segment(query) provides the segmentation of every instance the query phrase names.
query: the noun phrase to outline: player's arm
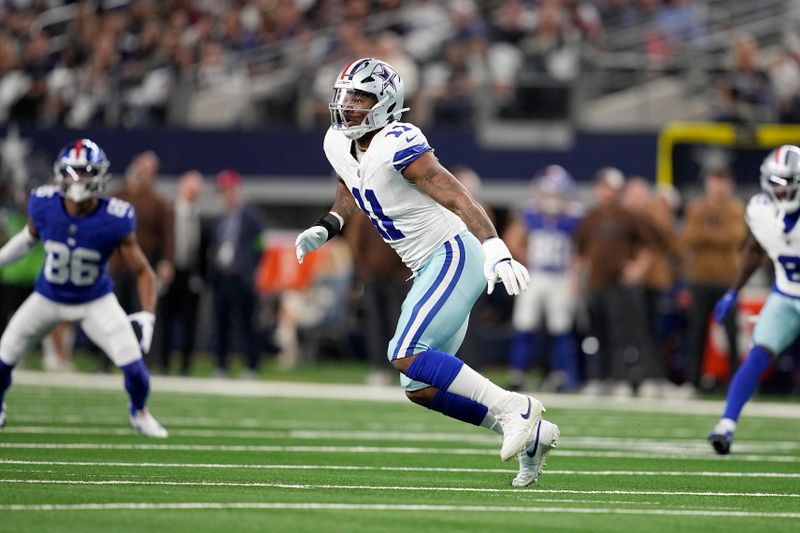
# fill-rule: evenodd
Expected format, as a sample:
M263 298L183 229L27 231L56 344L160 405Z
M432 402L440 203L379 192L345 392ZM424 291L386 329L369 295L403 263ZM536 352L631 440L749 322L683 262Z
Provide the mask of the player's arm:
M430 152L425 152L408 165L402 172L404 177L437 202L457 215L480 241L484 252L484 274L488 283L487 293L492 294L496 282L502 282L509 295L516 295L525 290L530 277L527 268L513 259L508 247L497 235L497 231L483 207L475 200L463 184L441 165L436 157Z
M740 253L740 259L735 280L731 289L738 292L747 282L753 274L761 265L765 257L766 253L752 233L748 230L747 236Z
M29 253L39 240L39 235L31 219L29 217L27 226L6 242L0 249L0 268L4 268L22 258Z
M155 273L146 258L136 240L135 233L131 233L119 242L118 249L121 257L129 269L136 277L140 304L143 311L154 314L157 300L156 279Z
M297 260L301 264L305 255L318 248L341 231L346 222L352 217L355 212L359 209L352 195L340 177L337 184L336 196L330 211L321 217L309 228L298 235L295 243Z
M464 185L459 182L449 171L442 166L432 152L427 152L416 159L403 169L403 176L437 202L451 211L461 218L473 234L482 242L498 236L497 231L483 208L471 195Z
M714 310L714 318L719 324L723 321L735 304L737 300L739 291L747 282L753 274L761 265L766 255L766 253L752 233L748 229L748 233L742 248L740 255L740 259L735 280L732 286L716 304Z

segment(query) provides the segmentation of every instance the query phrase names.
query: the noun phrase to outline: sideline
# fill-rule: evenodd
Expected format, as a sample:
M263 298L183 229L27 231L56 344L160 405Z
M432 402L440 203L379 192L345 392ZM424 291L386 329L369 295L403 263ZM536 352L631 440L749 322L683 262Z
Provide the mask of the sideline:
M152 388L154 392L249 397L270 397L381 402L408 402L400 386L386 386L343 384L329 384L251 380L241 380L225 378L200 378L169 376L152 376ZM679 413L683 415L719 415L724 405L722 401L711 400L629 398L617 398L583 395L533 393L549 408L583 409L664 413ZM14 384L50 387L93 390L121 390L122 377L117 375L82 373L52 373L24 370L14 371ZM745 410L746 416L797 420L800 415L800 404L762 401L757 401L747 403Z

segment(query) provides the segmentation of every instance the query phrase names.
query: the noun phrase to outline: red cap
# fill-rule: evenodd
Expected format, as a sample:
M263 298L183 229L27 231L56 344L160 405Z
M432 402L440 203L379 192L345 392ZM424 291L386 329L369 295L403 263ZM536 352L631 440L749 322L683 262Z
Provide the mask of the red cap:
M216 177L216 184L219 189L227 189L237 187L241 184L241 177L239 173L234 170L230 169L225 169L219 173Z

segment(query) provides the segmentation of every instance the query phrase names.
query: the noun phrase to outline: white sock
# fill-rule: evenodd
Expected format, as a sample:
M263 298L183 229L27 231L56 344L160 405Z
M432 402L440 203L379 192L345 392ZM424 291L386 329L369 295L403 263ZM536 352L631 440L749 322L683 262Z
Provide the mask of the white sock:
M482 427L486 428L499 434L503 436L503 431L502 427L496 420L494 416L491 411L487 411L487 413L480 425Z
M736 422L729 418L722 418L716 426L725 431L735 432L737 424Z
M488 407L490 409L510 396L510 392L492 383L488 379L477 372L465 363L448 388L447 391L470 399Z

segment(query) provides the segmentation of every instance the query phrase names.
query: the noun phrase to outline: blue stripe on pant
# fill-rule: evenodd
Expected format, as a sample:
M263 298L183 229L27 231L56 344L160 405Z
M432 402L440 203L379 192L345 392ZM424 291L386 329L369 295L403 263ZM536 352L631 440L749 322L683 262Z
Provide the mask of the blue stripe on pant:
M414 283L403 304L395 334L388 347L387 356L391 360L408 356L430 349L455 354L463 341L471 308L486 285L483 273L483 254L479 241L470 233L464 232L443 244L417 273ZM429 385L414 381L401 374L401 385L407 390L418 390Z

